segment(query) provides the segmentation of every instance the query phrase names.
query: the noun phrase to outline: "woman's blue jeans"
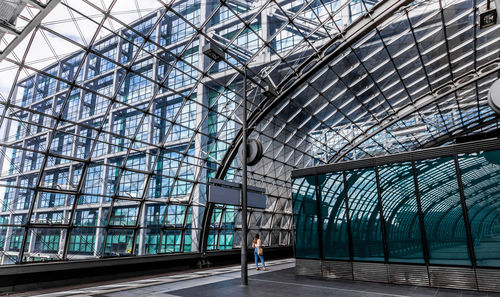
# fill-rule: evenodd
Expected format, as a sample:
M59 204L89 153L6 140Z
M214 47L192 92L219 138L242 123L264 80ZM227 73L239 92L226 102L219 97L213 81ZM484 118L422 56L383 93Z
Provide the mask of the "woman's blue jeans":
M265 264L263 255L258 255L258 248L255 248L254 251L255 260L255 264L257 268L259 267L258 264L258 260L260 257L260 262L262 263L262 267L265 268Z

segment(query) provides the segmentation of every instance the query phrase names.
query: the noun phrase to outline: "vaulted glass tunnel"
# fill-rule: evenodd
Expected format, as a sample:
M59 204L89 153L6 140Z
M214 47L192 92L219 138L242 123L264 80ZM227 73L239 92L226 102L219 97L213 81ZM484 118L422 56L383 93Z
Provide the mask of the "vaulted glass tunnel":
M291 183L291 172L295 169L453 144L458 139L498 131L498 117L487 104L487 91L500 70L500 31L497 26L480 29L478 21L487 4L487 0L252 0L178 0L140 1L118 0L16 0L0 2L0 119L0 264L98 259L103 257L138 256L236 250L258 232L268 248L290 248L293 243L292 188L316 199L314 185L321 184L319 200L325 208L306 201L300 227L311 232L306 235L323 247L318 250L298 243L296 250L310 256L373 261L450 262L440 251L453 248L457 265L490 265L493 258L482 258L477 252L494 250L486 245L487 232L495 229L495 212L488 213L485 200L497 197L465 184L466 179L475 180L479 170L462 168L462 181L443 180L444 195L433 190L435 167L452 174L453 159L394 164L370 169L355 169ZM266 188L266 210L249 210L250 237L241 239L241 208L207 203L207 192L211 177L239 183L242 178L240 161L243 69L249 72L247 93L250 137L263 143L264 158L249 170L249 185ZM207 43L216 44L224 53L226 61L214 62L202 52ZM314 207L333 210L321 218L332 218L318 230ZM462 195L477 200L461 218ZM459 159L460 169L473 161ZM273 97L263 93L269 87L275 90ZM412 183L413 174L417 174L418 184ZM343 192L349 198L337 200ZM447 224L446 233L438 227Z
M315 168L322 173L302 176L304 171L298 170L294 172L293 185L293 198L296 258L362 261L476 267L500 267L500 149L484 151L480 150L454 154L444 151L432 158L432 150L426 152L427 158L418 158L408 153L399 155L396 162L389 157L373 158L368 162L354 161L337 164L342 170L330 170L328 166Z

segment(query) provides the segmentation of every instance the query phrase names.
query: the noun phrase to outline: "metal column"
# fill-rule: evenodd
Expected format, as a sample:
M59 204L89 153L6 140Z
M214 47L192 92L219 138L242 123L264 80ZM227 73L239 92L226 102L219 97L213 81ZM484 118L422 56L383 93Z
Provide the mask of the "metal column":
M241 285L248 285L247 255L247 187L247 136L247 95L246 97L247 89L247 71L246 67L244 69L243 94L242 98L243 102L242 126L243 138L242 144L243 146L241 159L242 157L242 220L241 243Z

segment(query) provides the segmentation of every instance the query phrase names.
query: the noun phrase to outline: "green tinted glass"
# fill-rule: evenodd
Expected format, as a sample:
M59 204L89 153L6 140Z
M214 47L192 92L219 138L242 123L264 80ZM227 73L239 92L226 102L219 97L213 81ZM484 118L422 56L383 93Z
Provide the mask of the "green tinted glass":
M322 235L323 241L323 250L324 258L329 259L349 259L348 233L347 216L345 198L346 198L344 189L343 176L342 172L335 173L317 176L320 184L321 202Z
M401 163L390 164L379 167L379 180L381 189L382 207L386 228L388 251L388 260L396 262L424 263L422 243L418 215L418 207L415 192L413 172L411 162Z
M375 171L371 168L359 169L347 171L348 197L349 211L351 218L351 229L353 245L353 256L355 260L383 261L384 257L381 228L380 214L378 204L378 196Z
M295 229L295 249L297 258L319 258L318 224L318 220L316 200L315 181L315 176L298 178L293 181L293 200L294 202L293 209Z
M420 193L424 222L430 257L429 262L432 264L444 264L471 265L469 257L466 236L466 232L460 198L456 174L455 164L452 157L443 158L420 161L416 163L418 175L418 184Z
M496 151L467 154L459 157L459 162L466 201L473 240L477 266L500 266L500 151Z

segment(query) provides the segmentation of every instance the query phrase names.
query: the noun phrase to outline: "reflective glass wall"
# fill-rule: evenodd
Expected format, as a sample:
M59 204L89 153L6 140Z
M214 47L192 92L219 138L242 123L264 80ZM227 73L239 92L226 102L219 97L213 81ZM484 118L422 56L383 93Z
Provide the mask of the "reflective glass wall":
M372 159L372 163L381 165L367 167L355 162L344 163L343 170L300 177L296 173L293 181L293 204L295 231L296 258L382 262L391 263L410 263L492 267L500 267L500 149L415 160L409 156L407 161L393 162L382 162Z
M0 169L0 265L16 263L189 252L233 249L242 246L240 209L224 205L208 206L207 196L210 177L241 182L241 162L231 151L238 147L236 135L241 128L243 77L240 73L244 66L255 85L248 89L248 116L260 110L267 98L261 90L271 80L277 85L287 70L296 71L297 67L318 50L317 45L330 40L339 32L361 17L380 1L334 0L305 2L282 0L259 4L255 1L219 1L203 0L137 1L132 7L129 1L77 0L59 3L18 47L8 61L0 59L0 113ZM290 129L274 134L274 125L282 125L277 117L262 133L254 133L252 138L259 138L266 150L266 158L250 170L249 184L266 188L267 206L265 211L250 208L248 245L254 234L259 233L266 246L290 246L292 219L288 177L291 168L309 162L312 158L300 158L309 148L294 142L303 136L298 135L285 143L282 138ZM203 53L203 47L211 42L225 51L225 61L215 62ZM37 15L29 4L20 23L25 23L27 14ZM0 33L0 44L10 43L11 38ZM288 15L294 15L301 21L293 23ZM1 86L10 86L5 93Z

